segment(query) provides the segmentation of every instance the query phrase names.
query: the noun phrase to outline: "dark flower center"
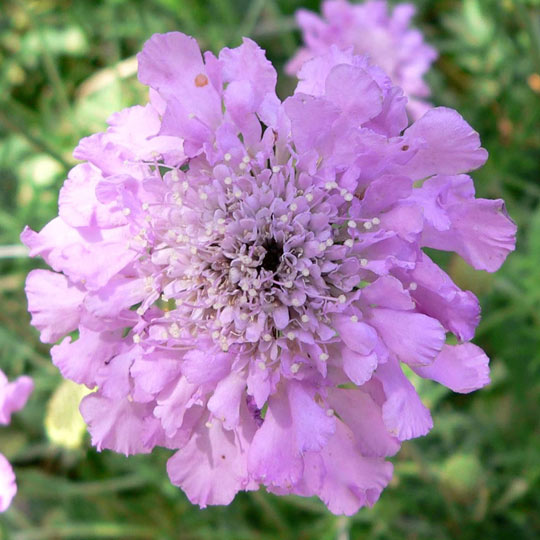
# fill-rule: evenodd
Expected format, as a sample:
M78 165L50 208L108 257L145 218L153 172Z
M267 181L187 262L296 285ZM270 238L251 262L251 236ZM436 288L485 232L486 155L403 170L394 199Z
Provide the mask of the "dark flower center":
M261 267L268 271L275 272L279 266L283 252L283 248L274 238L270 238L262 245L266 249L266 253L262 262Z

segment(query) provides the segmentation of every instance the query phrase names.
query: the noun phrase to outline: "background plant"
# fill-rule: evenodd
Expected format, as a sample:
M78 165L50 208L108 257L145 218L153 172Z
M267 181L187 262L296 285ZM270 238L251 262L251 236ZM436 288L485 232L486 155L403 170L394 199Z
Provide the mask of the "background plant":
M22 286L33 263L23 256L17 237L25 223L38 230L55 215L58 190L74 160L70 153L81 137L104 128L108 114L147 99L136 79L135 54L152 33L177 29L196 36L203 50L239 45L242 34L258 40L279 70L299 46L292 13L301 6L317 11L319 2L295 0L100 0L95 2L60 0L3 0L0 12L0 246L0 366L11 378L27 372L35 377L36 389L27 407L0 436L0 447L15 465L20 489L12 508L0 518L0 538L23 540L68 538L163 539L331 539L408 540L534 538L540 529L540 444L537 415L540 398L540 130L540 2L536 0L416 0L418 24L441 55L428 77L435 104L454 107L478 130L491 158L474 176L479 196L505 199L510 213L519 225L518 250L495 276L472 271L456 257L438 258L459 285L479 295L485 313L475 341L492 357L492 385L470 396L453 395L441 386L418 380L420 393L433 412L435 427L428 438L407 442L395 459L396 476L378 504L348 519L333 516L317 501L252 493L239 495L229 507L198 510L167 480L164 464L171 452L164 450L127 459L107 451L99 454L89 447L74 406L83 390L65 383L50 362L48 348L40 343L29 323ZM281 76L278 89L282 98L291 93L295 81Z

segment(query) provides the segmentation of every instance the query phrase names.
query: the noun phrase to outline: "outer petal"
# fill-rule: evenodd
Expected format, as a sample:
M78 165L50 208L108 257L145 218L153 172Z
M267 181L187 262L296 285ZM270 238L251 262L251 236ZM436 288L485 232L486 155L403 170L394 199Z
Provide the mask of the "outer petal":
M10 383L0 369L0 424L6 425L10 423L11 415L24 407L34 387L34 383L30 377L22 376Z
M142 437L144 420L150 413L148 406L132 402L127 399L115 400L109 399L98 394L90 394L83 399L80 405L81 414L88 426L92 439L92 443L98 450L109 449L127 455L139 453L149 453L148 449L143 446Z
M303 471L302 453L309 450L320 450L334 429L335 419L327 416L323 410L317 405L301 384L291 383L288 390L288 399L282 392L270 398L264 422L255 435L249 453L249 469L254 478L261 480L266 484L284 487L292 486L301 479Z
M382 409L369 394L360 389L345 389L335 388L330 390L329 397L329 402L341 419L354 434L356 444L363 455L380 457L394 455L400 449L400 441L389 433L383 419Z
M240 417L240 408L246 385L246 381L244 377L235 372L231 372L226 378L219 382L207 405L209 410L218 418L223 422L223 427L228 430L233 429L238 425Z
M395 360L390 359L385 363L379 365L375 376L382 383L386 399L383 405L383 420L389 432L401 441L418 437L424 435L432 428L433 424L429 411L421 402L413 386L403 373L399 365Z
M413 144L418 139L424 140L425 144L407 164L396 169L396 173L407 175L415 181L435 174L458 174L470 171L478 168L485 163L487 156L486 150L480 147L479 135L471 127L455 110L439 107L429 111L405 131L404 138L406 144Z
M182 372L186 377L190 383L199 385L207 383L215 383L224 378L229 372L234 357L230 354L222 352L210 351L205 351L198 349L193 349L185 354L182 366Z
M205 67L199 47L195 39L179 32L171 32L164 34L155 34L146 42L142 51L137 56L139 64L139 81L157 90L167 98L174 98L181 102L188 112L200 117L205 124L215 125L221 116L219 97L215 89L209 82Z
M85 384L90 387L96 386L96 376L98 369L111 359L118 351L121 345L121 332L117 331L109 332L95 332L81 326L78 340L74 341L68 336L62 342L51 349L52 360L64 377L80 384Z
M436 320L423 314L375 308L371 312L371 323L381 335L385 344L396 356L400 360L410 365L425 365L430 364L442 348L445 341L445 331L441 324Z
M167 470L172 483L181 487L185 492L191 502L204 508L208 505L229 504L239 490L246 488L249 482L246 463L246 455L234 432L225 430L219 421L214 420L209 427L202 425L194 433L187 445L170 458L167 464Z
M372 506L378 499L380 494L391 478L393 469L392 465L380 458L370 458L362 456L356 447L353 433L339 420L336 431L320 454L325 471L321 487L314 486L313 493L319 496L332 513L351 515L355 513L363 506ZM306 459L306 472L317 479L318 474L314 468L319 460L317 455L307 454Z
M325 85L327 99L332 103L340 108L342 113L346 115L352 123L358 126L377 116L382 111L383 97L381 90L372 77L364 69L354 66L342 64L333 68L327 77Z
M441 232L427 228L422 239L425 246L457 252L474 268L491 272L498 270L510 252L515 249L515 237L517 228L506 212L504 201L500 200L478 199L453 205L446 210L453 226L447 231Z
M465 343L456 346L445 345L441 352L430 366L414 368L415 372L422 377L432 379L446 386L455 392L469 393L490 383L489 372L489 359L481 348L471 343Z
M61 337L77 328L81 314L81 306L84 296L84 292L70 282L64 275L49 271L40 269L31 271L27 278L25 289L28 300L28 308L32 316L32 323L40 332L41 341L48 343L53 343Z
M334 104L324 99L301 94L297 94L287 99L284 103L284 108L287 115L291 121L293 138L297 151L302 153L314 148L317 149L329 144L330 128L333 123L339 116L339 111Z
M174 437L175 435L182 426L187 410L194 405L197 400L194 396L198 386L189 383L186 377L181 377L174 385L170 385L168 389L158 396L156 400L157 405L154 409L154 416L160 419L165 433L168 437Z
M10 464L3 454L0 453L0 512L4 512L10 505L17 491L14 472Z
M408 275L404 272L398 273L403 281L411 280L411 294L416 302L418 310L439 320L446 328L454 333L461 340L471 340L480 319L480 308L478 300L470 291L463 291L456 286L448 275L430 259L427 255L423 254L421 260L417 262L413 271Z
M368 381L376 368L378 363L378 359L376 353L371 353L367 355L363 355L350 350L346 347L343 347L342 352L343 370L350 379L353 382L357 385L361 385Z

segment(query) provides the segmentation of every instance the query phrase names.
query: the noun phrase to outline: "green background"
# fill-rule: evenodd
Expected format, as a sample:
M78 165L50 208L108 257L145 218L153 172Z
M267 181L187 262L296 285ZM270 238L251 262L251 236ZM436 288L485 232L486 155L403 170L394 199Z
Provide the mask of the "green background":
M492 385L472 395L453 395L441 386L423 381L417 386L425 403L432 409L435 427L427 437L406 443L394 461L396 475L373 509L363 509L351 518L335 517L318 500L241 492L230 506L198 510L168 480L164 465L171 452L159 449L151 455L126 458L107 451L96 453L86 435L77 449L67 449L49 440L44 418L72 416L75 407L66 400L49 401L62 380L49 360L49 351L30 326L22 287L27 271L41 262L8 256L25 223L38 230L57 213L57 192L74 161L70 153L81 137L103 129L108 114L146 99L146 91L136 82L134 56L151 33L179 30L196 36L203 50L239 45L242 34L259 41L280 73L278 92L283 99L293 91L294 81L281 74L283 65L300 44L291 14L300 6L318 10L318 1L282 0L164 0L28 1L0 0L0 346L0 367L11 377L31 372L37 385L26 409L14 416L11 426L0 429L0 449L14 462L20 490L10 510L0 516L0 539L30 540L70 538L159 539L367 539L371 540L536 539L540 529L540 439L538 418L540 397L540 82L540 2L536 0L416 0L416 23L441 55L428 77L435 104L454 107L478 130L491 158L474 176L479 196L505 199L510 214L519 225L518 249L496 275L473 271L456 257L440 257L439 261L462 287L472 290L481 300L484 315L475 340L492 358Z

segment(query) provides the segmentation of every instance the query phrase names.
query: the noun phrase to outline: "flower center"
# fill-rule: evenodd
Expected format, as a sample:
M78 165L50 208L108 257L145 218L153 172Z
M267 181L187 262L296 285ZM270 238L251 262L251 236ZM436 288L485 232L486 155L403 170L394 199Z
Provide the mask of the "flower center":
M269 238L263 245L266 251L264 258L261 265L258 267L271 272L276 272L281 262L281 258L283 254L283 247L273 238Z

